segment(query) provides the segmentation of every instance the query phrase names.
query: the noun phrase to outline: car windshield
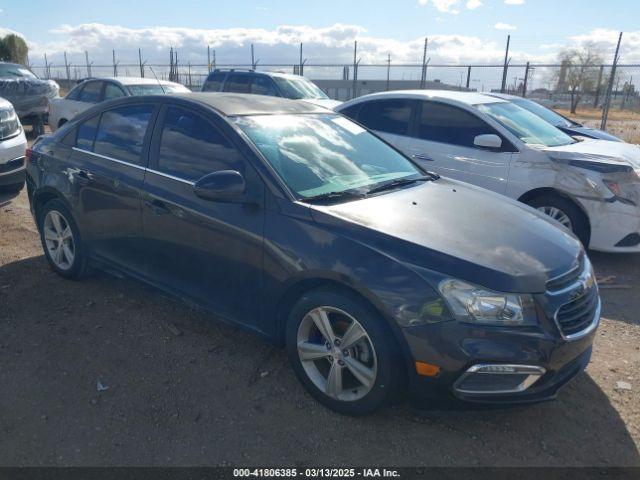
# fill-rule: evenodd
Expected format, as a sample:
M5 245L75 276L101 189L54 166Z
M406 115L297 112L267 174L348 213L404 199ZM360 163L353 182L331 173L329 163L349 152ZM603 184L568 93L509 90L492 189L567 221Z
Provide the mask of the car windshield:
M156 95L160 95L164 93L184 93L189 92L189 89L181 85L167 84L162 84L162 86L158 84L144 84L142 85L128 85L126 86L129 91L131 95L135 96Z
M0 64L0 78L8 79L23 78L30 78L34 79L38 77L35 74L25 67L20 65L14 64Z
M478 110L489 115L525 143L552 147L560 146L575 143L575 140L538 116L523 108L513 103L507 102L498 102L494 103L480 104L475 106Z
M237 117L233 119L260 151L289 188L301 199L322 195L352 192L365 192L376 186L400 179L422 178L425 174L405 157L362 127L341 116L333 114L305 114L301 115L262 115Z
M274 76L274 80L283 94L284 97L292 99L328 99L329 97L318 87L313 83L303 78L295 79Z
M533 101L524 99L514 100L512 102L521 107L533 113L553 125L567 127L574 125L573 122L552 110L541 105Z

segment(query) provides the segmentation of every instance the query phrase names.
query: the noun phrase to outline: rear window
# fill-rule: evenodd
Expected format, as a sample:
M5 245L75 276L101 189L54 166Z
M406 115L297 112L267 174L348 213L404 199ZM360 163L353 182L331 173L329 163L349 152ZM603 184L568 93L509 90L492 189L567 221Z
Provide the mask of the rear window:
M95 81L97 82L90 82L86 83L79 96L79 100L83 102L92 103L96 103L100 101L101 94L102 92L103 82Z
M106 111L102 115L96 137L94 148L94 152L116 159L136 164L142 164L141 156L144 140L153 109L152 104L121 107Z
M247 75L229 75L229 77L225 84L224 90L227 92L242 93L251 93L251 88L252 80L251 76Z
M96 115L80 124L77 129L77 135L75 145L78 148L89 151L93 151L93 145L98 124L99 119L99 115Z

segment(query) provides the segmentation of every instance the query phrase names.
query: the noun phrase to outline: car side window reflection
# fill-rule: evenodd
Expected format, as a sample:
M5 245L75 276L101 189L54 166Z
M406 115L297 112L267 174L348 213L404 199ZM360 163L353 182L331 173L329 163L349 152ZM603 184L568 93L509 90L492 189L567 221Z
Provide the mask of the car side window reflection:
M376 100L362 104L358 116L358 121L370 129L393 134L404 135L408 134L411 121L413 107L415 102L411 100L399 99L391 99L387 100Z
M75 145L78 148L89 151L93 151L93 145L100 116L96 115L85 121L79 125L77 131L77 135Z
M189 180L196 180L209 173L222 170L237 170L244 174L243 161L240 153L223 135L214 125L199 115L179 107L169 107L165 116L161 135L158 159L158 171Z
M99 103L102 90L103 82L97 81L92 82L88 82L84 87L81 92L79 97L79 101L90 103Z
M141 156L145 135L154 107L150 105L137 105L117 108L105 111L102 115L95 141L94 152L120 160L136 164L142 164Z

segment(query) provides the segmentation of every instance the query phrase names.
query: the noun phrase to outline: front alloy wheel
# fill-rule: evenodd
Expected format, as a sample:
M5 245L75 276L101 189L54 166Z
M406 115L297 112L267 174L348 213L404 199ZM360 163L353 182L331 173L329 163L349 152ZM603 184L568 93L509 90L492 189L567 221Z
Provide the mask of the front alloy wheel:
M559 223L569 230L573 232L573 225L570 218L565 212L558 208L553 206L541 206L536 209L550 217L555 221Z
M313 309L305 315L298 329L297 342L298 354L304 370L316 387L331 398L342 401L351 401L361 399L371 391L375 382L377 370L377 358L371 339L361 324L347 313L337 308L324 306Z
M297 377L310 394L323 405L339 413L357 416L371 413L390 401L399 390L405 375L401 353L390 326L380 313L358 296L349 292L327 288L306 292L291 309L286 328L286 345L289 358Z

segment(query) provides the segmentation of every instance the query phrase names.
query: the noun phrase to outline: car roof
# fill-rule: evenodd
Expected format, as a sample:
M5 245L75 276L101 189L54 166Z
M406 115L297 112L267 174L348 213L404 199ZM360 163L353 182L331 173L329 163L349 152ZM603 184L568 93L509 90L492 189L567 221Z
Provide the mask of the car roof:
M217 69L212 73L233 73L251 75L267 75L265 76L284 78L294 80L308 80L304 77L299 75L292 74L288 74L283 72L261 71L252 70L232 69Z
M445 101L447 103L460 103L470 105L474 105L506 101L486 94L475 92L468 92L449 90L432 90L426 89L424 90L401 90L375 93L359 97L343 104L337 108L339 110L350 105L356 104L362 101L377 99L392 98L411 98L437 100Z
M496 92L492 92L487 94L485 94L492 97L501 99L509 101L518 100L527 100L527 99L520 96L513 95Z
M299 100L294 100L278 97L250 94L227 93L213 92L195 92L191 93L170 94L170 96L179 98L189 101L194 101L208 106L216 110L223 115L228 116L255 115L284 114L334 113L332 110Z
M181 85L179 83L163 80L158 80L154 78L132 77L91 77L84 80L87 81L110 81L118 83L122 85L151 85L160 83L163 85Z

